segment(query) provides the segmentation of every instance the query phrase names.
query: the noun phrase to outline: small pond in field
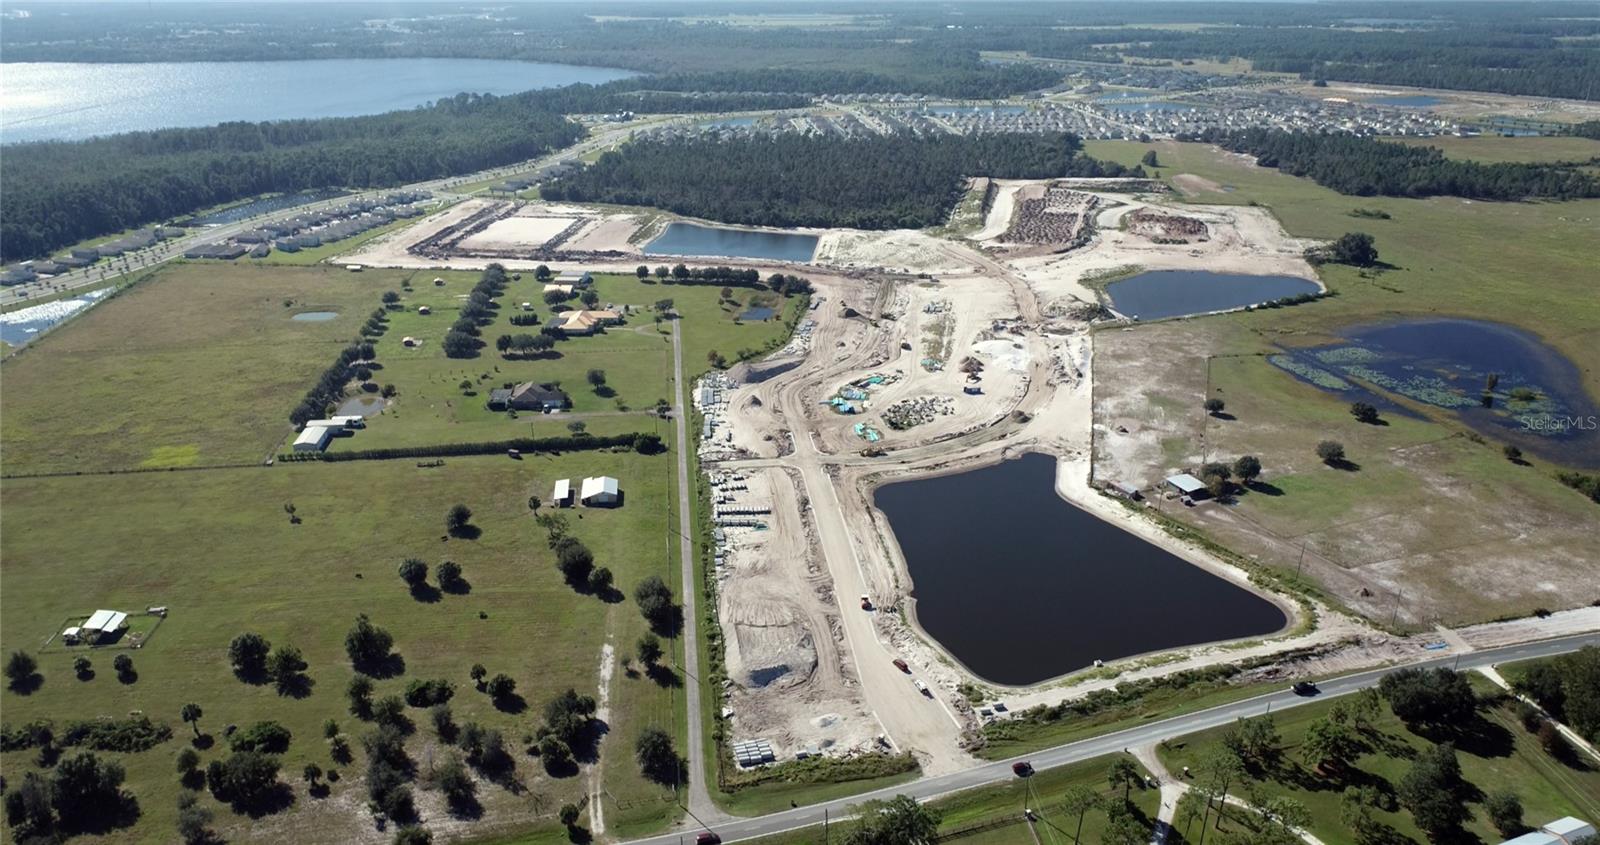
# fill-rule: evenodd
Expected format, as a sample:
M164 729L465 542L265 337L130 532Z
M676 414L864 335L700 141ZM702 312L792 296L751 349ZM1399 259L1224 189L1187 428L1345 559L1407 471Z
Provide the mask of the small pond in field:
M382 411L385 406L385 400L377 395L368 394L353 396L340 404L337 410L337 415L359 415L364 417L376 415Z
M644 248L645 254L762 259L798 262L810 262L815 252L819 237L805 234L713 227L683 222L673 222Z
M1119 313L1130 318L1147 320L1208 313L1267 303L1278 299L1318 293L1320 289L1317 283L1303 278L1278 275L1253 275L1182 270L1164 270L1144 272L1108 285L1106 291L1112 306Z
M1106 660L1195 644L1271 634L1288 623L1278 606L1060 498L1055 491L1056 459L1035 452L989 467L953 475L887 484L875 492L875 504L888 517L912 578L916 618L922 628L974 673L997 684L1034 684Z
M338 317L338 312L330 311L309 311L294 314L291 318L292 321L305 322L319 322L330 321Z
M776 313L774 308L761 306L757 306L748 308L738 315L740 320L753 322L766 320L772 318Z
M1508 325L1463 319L1431 318L1404 320L1353 327L1340 332L1340 343L1292 350L1268 358L1271 363L1324 390L1351 397L1352 401L1388 401L1398 397L1449 411L1472 428L1546 459L1584 468L1600 467L1600 407L1584 388L1578 365L1528 332ZM1492 373L1495 386L1487 390Z

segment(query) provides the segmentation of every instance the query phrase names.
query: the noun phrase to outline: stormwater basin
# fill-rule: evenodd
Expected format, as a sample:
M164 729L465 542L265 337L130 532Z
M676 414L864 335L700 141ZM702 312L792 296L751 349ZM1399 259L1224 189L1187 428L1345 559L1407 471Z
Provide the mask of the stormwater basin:
M1286 351L1267 360L1305 382L1351 399L1392 406L1396 397L1447 411L1472 428L1549 460L1584 468L1600 468L1600 406L1584 389L1578 365L1528 332L1507 325L1466 319L1426 318L1362 325L1341 330L1339 343ZM1484 395L1491 372L1497 381L1485 405Z
M1182 270L1148 271L1110 284L1105 289L1112 306L1119 313L1130 318L1147 320L1224 311L1265 303L1282 298L1317 294L1321 290L1317 283L1303 278L1279 275L1253 275Z
M645 254L762 259L797 262L810 262L819 240L815 235L702 226L694 223L673 222L644 248Z
M338 312L330 311L308 311L294 314L291 318L292 321L305 322L319 322L330 321L338 317Z
M1106 660L1203 643L1268 635L1285 627L1288 618L1274 602L1208 572L1064 500L1055 493L1056 459L1032 452L996 465L959 474L888 484L875 491L875 503L891 523L913 580L916 618L923 629L974 673L996 684L1035 684Z
M776 312L772 307L751 307L739 314L739 319L743 321L762 321L772 318Z

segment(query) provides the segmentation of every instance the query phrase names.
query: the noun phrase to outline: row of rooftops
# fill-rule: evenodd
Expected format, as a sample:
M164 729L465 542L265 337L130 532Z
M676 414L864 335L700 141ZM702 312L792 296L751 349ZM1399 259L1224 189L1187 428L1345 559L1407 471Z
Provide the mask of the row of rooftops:
M150 247L161 241L185 235L185 229L173 227L154 227L135 231L115 240L91 247L75 247L66 254L52 259L40 259L19 264L0 273L0 284L11 285L36 281L41 276L53 276L90 266L99 260Z

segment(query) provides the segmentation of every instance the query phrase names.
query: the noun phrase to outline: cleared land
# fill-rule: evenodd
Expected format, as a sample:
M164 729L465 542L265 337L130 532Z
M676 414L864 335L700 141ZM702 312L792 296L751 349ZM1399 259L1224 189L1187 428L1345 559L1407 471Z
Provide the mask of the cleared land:
M1288 796L1302 803L1311 813L1310 831L1328 845L1355 845L1355 838L1340 817L1340 800L1346 785L1372 786L1390 795L1418 752L1442 741L1456 742L1463 779L1472 786L1471 819L1465 826L1470 841L1498 842L1504 839L1493 828L1482 805L1483 795L1509 789L1521 799L1526 822L1536 825L1570 814L1589 819L1600 815L1600 770L1581 760L1562 762L1551 757L1519 724L1510 709L1494 705L1482 706L1474 723L1422 735L1408 728L1383 707L1381 716L1361 738L1362 751L1345 774L1334 778L1318 772L1304 761L1299 750L1312 723L1326 716L1332 703L1297 708L1274 717L1281 736L1276 759L1264 768L1250 771L1234 792L1256 802L1272 796ZM1177 772L1184 766L1197 767L1206 754L1219 748L1223 729L1216 729L1175 741L1157 751L1168 771ZM1427 842L1407 811L1379 811L1372 815L1391 828L1398 842ZM1237 830L1240 808L1230 807L1223 825Z
M554 479L606 472L620 478L628 503L618 510L569 512L572 529L611 570L624 593L649 574L674 582L670 507L671 459L630 454L581 453L558 457L449 459L445 467L419 468L406 460L6 482L5 588L1 631L8 648L37 648L67 615L107 607L134 611L165 604L171 612L145 647L133 653L138 682L121 685L110 667L112 652L91 653L98 674L88 682L73 679L71 651L53 650L40 655L44 686L27 698L4 692L8 724L49 717L58 723L138 710L174 727L175 738L141 754L101 756L122 759L144 814L138 824L106 842L170 842L178 784L171 761L192 735L177 718L182 703L197 702L206 710L200 728L220 738L205 760L222 756L224 725L279 720L295 734L282 768L297 797L291 810L253 822L206 798L230 841L279 841L290 830L308 842L386 841L364 811L363 757L355 740L370 728L348 714L343 690L352 675L341 643L359 611L393 633L405 674L378 683L378 695L400 692L412 678L446 678L457 686L452 705L458 722L475 721L503 732L517 759L518 792L480 782L484 822L447 821L438 792L418 790L419 808L444 828L484 834L534 828L525 842L565 839L552 817L559 805L588 795L587 775L552 779L518 744L538 722L544 701L567 686L596 696L604 645L615 648L608 738L601 744L606 829L618 836L658 829L676 813L669 789L644 782L632 757L632 738L648 724L682 737L672 690L624 667L646 625L630 598L612 605L565 586L526 503L531 493L547 496ZM301 649L310 665L311 695L297 700L234 679L227 665L226 644L243 629ZM471 590L417 600L395 574L398 563L409 556L459 562ZM474 661L513 677L529 712L503 712L473 688L466 671ZM424 710L408 710L418 729L407 745L422 774L443 757ZM345 767L331 761L320 725L335 718L357 747L357 761ZM470 505L481 536L444 541L443 513L457 501ZM310 798L297 776L307 761L342 772L329 798ZM4 755L9 778L33 767L32 751ZM282 505L293 501L302 523L291 525Z
M385 289L399 286L401 271L374 271L356 274L330 268L277 268L260 266L180 263L106 302L40 340L2 366L0 396L6 408L0 427L7 475L96 470L253 463L266 459L290 432L287 416L304 392L352 338ZM337 311L338 317L322 322L292 320L295 313Z

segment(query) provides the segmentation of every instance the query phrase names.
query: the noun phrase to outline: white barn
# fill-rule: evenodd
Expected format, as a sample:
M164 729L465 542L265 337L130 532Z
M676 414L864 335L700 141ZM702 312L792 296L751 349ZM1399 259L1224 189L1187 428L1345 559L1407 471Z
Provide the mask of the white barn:
M320 451L326 448L334 430L330 425L307 425L293 443L292 447L293 451L299 452Z
M613 507L619 505L621 501L621 493L618 480L613 477L601 476L585 478L582 483L579 497L583 505L587 507Z

